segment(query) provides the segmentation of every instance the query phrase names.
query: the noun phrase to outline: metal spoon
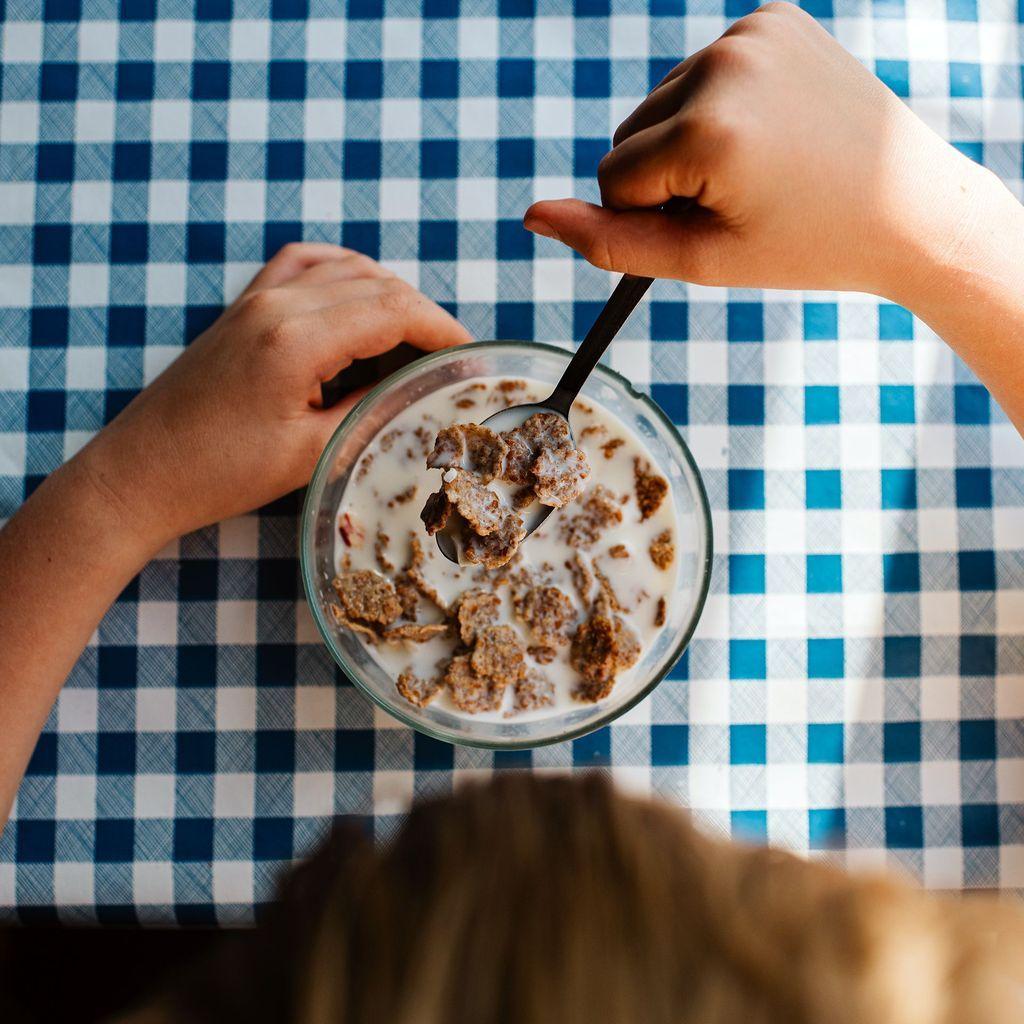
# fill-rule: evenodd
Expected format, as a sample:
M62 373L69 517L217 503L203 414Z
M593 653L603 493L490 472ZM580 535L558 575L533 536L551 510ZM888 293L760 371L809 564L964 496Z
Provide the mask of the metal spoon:
M627 275L622 278L571 360L550 396L546 400L534 404L511 406L492 415L482 422L496 432L508 431L520 425L531 416L540 412L556 414L566 421L573 403L590 374L614 338L652 283L652 278ZM460 565L461 548L456 531L446 528L435 534L439 550L450 561ZM524 514L527 537L538 529L554 509L535 502Z

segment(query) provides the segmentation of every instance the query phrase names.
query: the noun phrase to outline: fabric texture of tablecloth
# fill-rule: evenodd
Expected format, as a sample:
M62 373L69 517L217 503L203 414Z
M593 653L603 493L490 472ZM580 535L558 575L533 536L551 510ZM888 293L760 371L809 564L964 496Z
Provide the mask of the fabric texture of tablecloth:
M681 427L703 471L716 523L716 564L707 609L686 658L649 699L611 727L566 745L504 755L449 747L384 718L335 672L304 607L296 564L296 499L182 539L153 562L117 601L70 678L39 743L0 845L0 917L193 923L250 921L285 863L312 847L333 815L353 816L387 836L409 799L493 769L607 767L623 785L686 803L707 826L811 851L835 845L852 864L896 862L931 886L1021 886L1024 869L1024 445L969 372L907 311L868 297L719 290L659 282L614 346L610 361L655 398ZM264 259L289 239L332 240L371 253L457 313L475 335L569 343L583 335L610 289L610 277L521 229L522 212L536 197L596 196L594 170L616 124L670 67L750 9L744 0L406 0L195 0L0 0L0 516L9 517L30 490L108 420L219 312ZM936 129L1022 194L1022 5L1006 0L807 0L804 6Z

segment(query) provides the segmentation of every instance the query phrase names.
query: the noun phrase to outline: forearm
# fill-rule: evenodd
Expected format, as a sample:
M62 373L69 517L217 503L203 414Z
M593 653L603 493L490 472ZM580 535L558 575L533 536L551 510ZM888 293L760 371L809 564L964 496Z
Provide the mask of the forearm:
M41 730L64 681L109 606L154 552L157 542L146 543L131 522L131 512L107 487L91 448L48 478L0 533L0 673L0 827L5 822L26 765Z
M908 275L890 297L909 308L951 346L984 383L1018 429L1024 435L1024 206L993 176L980 170L957 229L948 231L945 244L935 244L934 251L920 257L921 276Z

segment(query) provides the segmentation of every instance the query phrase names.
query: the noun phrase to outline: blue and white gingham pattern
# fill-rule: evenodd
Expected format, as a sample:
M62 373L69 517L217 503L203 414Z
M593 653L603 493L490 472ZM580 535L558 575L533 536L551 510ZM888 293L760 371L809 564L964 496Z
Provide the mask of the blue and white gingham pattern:
M709 825L811 851L837 841L852 864L897 862L932 886L1024 885L1024 445L971 375L906 311L867 297L721 290L659 283L615 344L612 363L651 392L683 429L704 472L714 514L718 555L708 607L686 659L650 699L611 727L562 747L497 755L438 744L385 719L334 671L304 608L297 579L295 500L184 538L157 558L120 597L72 674L41 739L0 846L0 917L224 923L251 919L283 865L318 841L332 815L354 816L387 835L408 800L494 768L607 766L624 785L687 803ZM709 42L748 7L744 0L454 0L271 0L21 0L0 0L0 516L9 516L40 479L76 450L217 314L264 258L292 238L335 240L373 254L456 312L476 335L567 342L583 334L609 290L610 277L521 230L523 209L541 196L595 196L594 170L616 124L679 58ZM1022 13L1015 0L808 0L804 6L941 133L1022 193Z

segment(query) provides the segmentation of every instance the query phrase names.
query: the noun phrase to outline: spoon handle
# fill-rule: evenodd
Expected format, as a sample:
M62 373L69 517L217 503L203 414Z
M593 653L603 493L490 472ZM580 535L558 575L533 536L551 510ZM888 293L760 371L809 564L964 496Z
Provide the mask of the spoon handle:
M652 278L625 274L621 279L577 350L548 400L543 404L557 410L567 417L573 402L580 390L609 345L653 282Z
M652 283L654 279L626 274L622 277L570 362L545 405L557 410L567 417L577 395L605 351ZM691 197L675 196L657 208L657 212L671 216L685 214L693 208L695 202Z

